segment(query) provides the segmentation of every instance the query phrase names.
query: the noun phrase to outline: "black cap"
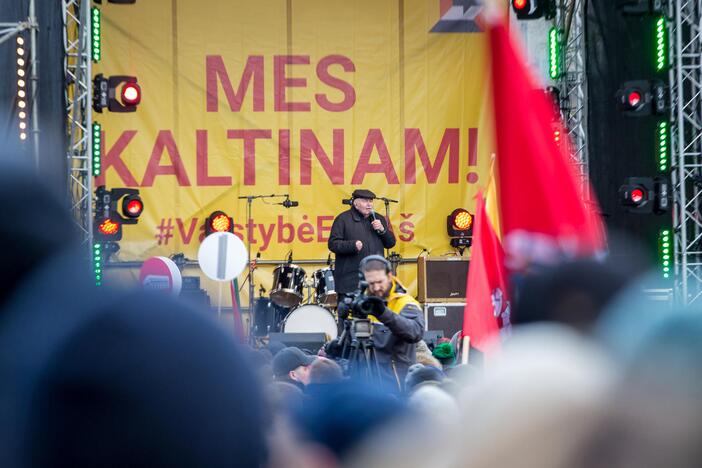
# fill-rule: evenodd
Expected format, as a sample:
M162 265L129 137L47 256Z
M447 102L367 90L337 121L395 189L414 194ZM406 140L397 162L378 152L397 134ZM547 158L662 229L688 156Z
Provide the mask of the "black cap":
M291 371L301 366L309 366L315 361L316 357L307 355L297 347L287 347L278 352L273 359L273 370L275 377L285 377Z
M362 198L364 199L368 199L372 200L376 198L376 196L372 191L364 189L357 189L353 191L352 195L352 199Z

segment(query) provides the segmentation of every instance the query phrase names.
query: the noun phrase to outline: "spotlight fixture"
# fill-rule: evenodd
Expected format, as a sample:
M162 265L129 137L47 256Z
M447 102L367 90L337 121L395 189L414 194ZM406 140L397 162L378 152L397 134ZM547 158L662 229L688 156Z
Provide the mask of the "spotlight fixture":
M95 215L94 226L94 238L95 242L110 242L122 240L122 225L137 224L138 218L142 213L144 208L143 203L140 198L138 189L122 188L115 188L111 190L107 190L103 185L96 189Z
M233 233L233 219L226 214L222 211L215 211L206 218L205 223L205 234L209 235L216 232L228 232Z
M105 77L100 73L93 78L93 109L97 112L101 113L106 106L110 112L135 112L141 100L141 89L137 82L137 78L133 76L115 76Z
M28 137L27 128L28 130L27 107L27 93L26 82L24 78L26 72L25 67L26 63L25 58L27 52L24 46L24 40L22 36L17 36L16 41L16 73L18 77L17 81L16 96L16 105L18 112L18 117L19 137L21 141L25 141Z
M447 232L449 237L451 238L450 245L455 248L462 250L472 245L473 215L463 208L456 208L447 218Z

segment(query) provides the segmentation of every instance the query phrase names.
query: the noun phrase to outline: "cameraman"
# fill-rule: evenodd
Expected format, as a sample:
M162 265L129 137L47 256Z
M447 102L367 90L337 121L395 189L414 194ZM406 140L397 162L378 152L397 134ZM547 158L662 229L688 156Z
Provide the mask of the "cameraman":
M423 314L418 302L408 294L392 272L390 263L381 255L369 255L362 260L359 268L368 285L364 299L363 309L367 311L373 324L372 341L375 347L377 360L384 378L401 390L409 366L415 363L415 344L422 339L424 330Z

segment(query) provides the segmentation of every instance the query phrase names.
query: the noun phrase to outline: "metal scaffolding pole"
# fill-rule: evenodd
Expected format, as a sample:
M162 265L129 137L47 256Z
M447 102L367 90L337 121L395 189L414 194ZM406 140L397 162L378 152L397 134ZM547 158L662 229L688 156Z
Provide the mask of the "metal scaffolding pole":
M581 176L581 193L585 200L590 200L589 185L589 168L587 126L588 111L587 106L587 83L585 29L586 15L585 0L561 0L557 12L555 20L560 36L562 51L562 74L556 82L561 94L561 108L562 118L568 132L572 146L572 156Z
M681 305L689 305L698 301L702 295L702 220L700 216L702 179L702 112L702 31L700 25L702 17L702 0L670 0L668 14L668 25L670 50L671 142L672 179L673 191L674 262L676 302Z
M91 159L92 137L91 125L92 121L92 90L90 44L90 0L62 0L64 27L64 61L67 132L68 186L72 212L79 229L89 257L92 252L92 224L93 220Z

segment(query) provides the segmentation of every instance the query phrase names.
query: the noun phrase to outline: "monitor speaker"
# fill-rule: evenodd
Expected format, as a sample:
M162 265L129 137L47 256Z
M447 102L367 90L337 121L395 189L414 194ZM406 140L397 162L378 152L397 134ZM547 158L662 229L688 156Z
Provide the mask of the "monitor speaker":
M469 264L469 258L456 256L448 257L418 257L418 301L423 302L465 302L466 294L466 286Z
M297 347L306 352L315 355L326 342L326 333L269 333L269 341L278 341L290 347L291 346Z

